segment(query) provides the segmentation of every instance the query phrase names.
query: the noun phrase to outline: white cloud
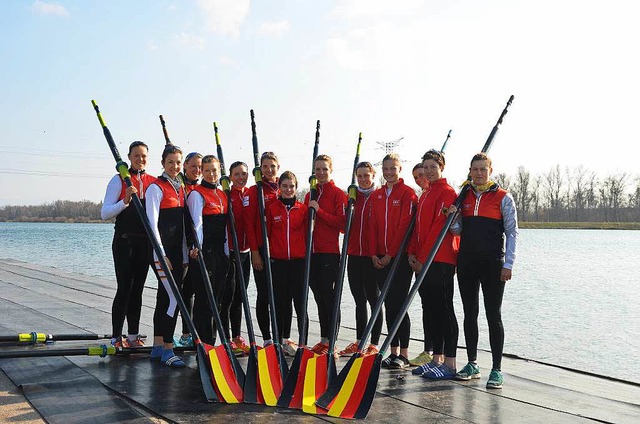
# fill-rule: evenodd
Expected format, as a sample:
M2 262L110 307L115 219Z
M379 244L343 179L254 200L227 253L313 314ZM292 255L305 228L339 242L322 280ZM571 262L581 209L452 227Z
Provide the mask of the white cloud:
M273 36L277 37L281 36L289 30L290 26L289 22L286 20L282 20L278 21L268 21L264 22L260 25L259 32L260 34L269 36Z
M64 6L58 4L48 3L44 2L40 0L36 0L30 8L33 12L44 15L64 16L68 16L69 13Z
M351 18L374 17L399 16L412 15L420 9L424 3L424 0L399 0L395 1L383 0L342 0L332 11L332 16L347 19Z
M205 38L190 33L182 32L174 36L176 44L181 47L197 50L202 50L205 45Z
M250 0L198 0L198 5L206 13L207 26L209 30L215 33L236 37L239 35L241 26L248 15L250 8Z

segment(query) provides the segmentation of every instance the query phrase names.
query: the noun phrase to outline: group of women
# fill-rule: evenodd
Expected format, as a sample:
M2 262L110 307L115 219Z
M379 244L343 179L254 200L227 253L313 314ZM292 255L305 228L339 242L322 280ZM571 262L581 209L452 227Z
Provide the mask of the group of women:
M481 377L477 361L479 290L482 286L494 361L487 387L502 387L501 360L504 337L500 311L505 282L511 278L517 232L515 209L511 195L490 180L491 160L484 154L475 155L470 166L470 187L458 212L455 207L456 193L443 176L446 161L442 152L429 149L412 172L422 191L420 198L400 177L402 163L398 154L387 154L382 161L383 186L376 187L376 170L369 161L356 164L357 193L348 248L348 282L356 307L356 340L335 354L346 356L356 353L369 318L368 305L373 309L395 257L401 256L384 304L387 326L401 318L401 325L391 341L389 356L383 360L382 367L396 368L417 367L413 372L432 379L456 378L466 380ZM221 164L215 156L189 153L182 164L182 150L167 144L162 155L163 174L156 179L145 174L148 147L142 142L133 142L128 150L133 184L128 188L117 174L109 183L103 206L103 219L116 218L113 251L118 287L112 308L113 344L131 348L144 345L138 335L142 289L151 260L159 280L154 322L154 341L151 356L174 368L186 366L173 350L173 339L177 318L176 301L147 242L140 222L129 204L134 192L144 201L148 219L187 304L195 293L192 312L194 324L202 341L214 345L216 334L202 276L193 262L198 256L193 237L198 239L221 314L223 331L237 354L247 353L248 347L240 333L241 304L237 267L242 267L246 284L251 267L257 287L256 318L265 346L274 342L270 326L266 268L267 252L263 243L257 184L247 189L248 166L240 161L230 165L231 205L218 185ZM347 196L332 180L333 164L329 155L318 155L313 163L318 195L312 201L308 192L303 202L297 201L298 179L290 170L281 173L277 156L272 152L263 153L260 162L278 334L284 353L293 357L298 346L291 339L293 308L299 317L304 307L302 295L309 208L315 209L309 284L318 310L320 340L311 348L316 354L327 354L340 258L339 235L345 228ZM451 212L457 217L444 239L420 289L425 339L424 352L409 360L410 319L406 313L399 319L414 273L419 273ZM456 373L458 327L453 305L454 279L456 268L465 315L464 326L469 363ZM383 318L380 314L375 320L365 354L377 354ZM239 246L231 246L227 218L230 206L234 213ZM408 246L401 246L415 213L415 226ZM183 325L181 342L188 344L190 336L187 326ZM121 336L125 317L128 323L128 335ZM239 249L241 264L229 252ZM308 323L297 331L308 332Z

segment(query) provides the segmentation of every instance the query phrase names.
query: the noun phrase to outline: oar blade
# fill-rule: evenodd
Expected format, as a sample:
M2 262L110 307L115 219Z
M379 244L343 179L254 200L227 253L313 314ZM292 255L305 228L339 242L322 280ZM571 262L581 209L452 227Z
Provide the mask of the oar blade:
M294 409L302 409L302 405L304 382L305 374L308 361L316 355L308 348L302 348L302 347L297 350L282 391L281 396L278 402L278 406Z
M214 346L206 345L198 340L195 341L196 347L198 369L205 396L208 402L219 402L220 398L216 392L213 383L213 374L209 363L207 350L208 351L212 350Z
M323 354L310 359L307 363L304 380L302 408L303 412L311 414L327 414L327 410L319 407L315 403L320 396L327 390L327 372L329 364L329 354Z
M342 369L340 373L333 379L325 392L320 396L316 402L316 405L324 409L328 409L332 402L338 394L344 384L345 380L349 373L356 360L361 357L361 353L356 353L349 359L347 363Z
M243 391L242 386L238 380L234 371L234 367L224 345L220 345L209 350L209 361L214 377L214 383L220 396L221 400L227 403L241 403L243 400Z
M374 397L377 385L382 357L379 355L370 355L356 358L344 381L337 395L329 407L328 415L343 418L363 418L367 415Z
M258 351L258 373L260 389L264 399L264 403L269 406L276 406L279 397L281 393L283 384L279 356L276 346L272 344Z
M247 366L244 383L244 403L260 404L264 403L260 391L257 373L257 349L255 345L252 345L249 352Z

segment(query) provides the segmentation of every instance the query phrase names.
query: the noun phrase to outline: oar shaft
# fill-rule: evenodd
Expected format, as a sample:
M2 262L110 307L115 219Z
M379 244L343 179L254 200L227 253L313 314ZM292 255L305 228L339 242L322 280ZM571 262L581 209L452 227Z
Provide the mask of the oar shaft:
M159 115L159 117L161 124L163 132L164 137L165 139L165 143L168 145L173 143L170 140L166 126L165 119L164 121L163 115Z
M10 342L33 343L42 343L50 341L61 341L84 340L92 340L109 339L113 336L104 334L101 335L97 334L50 334L44 333L33 332L29 333L21 333L17 335L5 336L0 336L0 342ZM147 337L142 335L139 337Z
M440 150L440 152L444 153L446 149L448 142L451 136L452 130L450 129L442 146Z
M408 310L426 275L452 223L455 218L456 214L450 214L440 232L430 252L406 298L403 304L400 308L396 319L391 326L386 339L380 348L380 354L383 355L389 347L392 340L402 323L402 319ZM505 115L514 98L513 94L509 99L496 124L493 128L489 136L482 149L482 153L488 153L494 139ZM470 184L465 184L454 204L458 210L467 193L470 188Z

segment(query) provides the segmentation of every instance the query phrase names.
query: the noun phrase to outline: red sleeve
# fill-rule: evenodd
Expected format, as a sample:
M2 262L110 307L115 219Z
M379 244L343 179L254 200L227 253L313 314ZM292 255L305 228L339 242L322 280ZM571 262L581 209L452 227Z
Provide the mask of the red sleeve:
M257 251L260 244L257 239L259 235L256 230L256 227L258 211L257 186L251 186L248 192L249 203L246 209L245 219L244 223L246 227L247 240L250 250Z
M344 232L346 221L345 211L347 202L347 195L341 190L336 187L335 193L332 197L332 207L330 210L326 210L319 208L317 212L318 220L337 230Z
M304 201L305 202L303 202L305 206L308 206L310 198L310 192L308 192L305 194Z
M400 218L398 222L397 230L394 230L394 234L388 247L388 254L393 257L397 255L402 241L408 229L413 213L415 213L415 205L417 197L413 189L407 186L406 185L401 198L401 205Z
M439 195L434 206L434 210L430 211L431 217L429 231L422 246L418 260L423 263L425 262L447 219L447 215L443 212L443 208L447 208L455 202L457 196L454 190L448 187L440 192Z
M369 238L369 244L371 256L377 255L378 251L377 245L378 239L377 219L376 208L377 208L376 201L377 191L375 191L369 196L375 196L371 198L371 214L370 218L366 223L365 231L367 231Z

